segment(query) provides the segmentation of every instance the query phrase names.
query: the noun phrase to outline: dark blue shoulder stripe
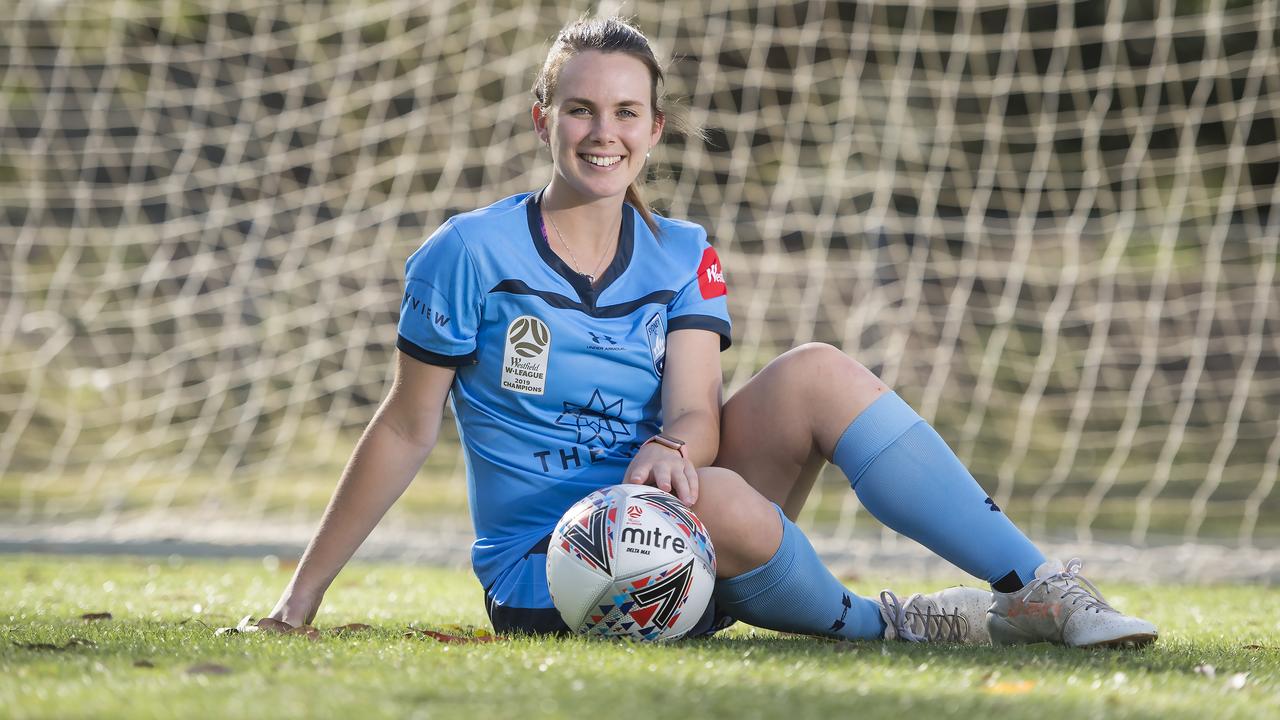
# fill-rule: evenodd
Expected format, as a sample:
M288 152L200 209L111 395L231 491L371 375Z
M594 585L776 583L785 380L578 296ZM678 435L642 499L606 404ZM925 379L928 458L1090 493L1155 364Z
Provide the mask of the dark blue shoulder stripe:
M460 367L466 365L478 363L478 354L476 350L464 355L445 355L433 352L416 344L402 335L398 335L396 346L401 351L417 360L426 364L447 367Z
M618 318L627 316L643 306L651 304L667 304L676 297L676 292L669 290L655 291L634 300L619 304L604 306L589 305L557 293L533 289L521 280L508 279L500 282L491 289L490 294L498 292L539 297L550 306L557 309L576 310L593 317L606 318Z
M731 345L731 331L730 324L721 318L707 315L694 315L679 316L668 319L668 332L685 329L694 329L707 330L720 335L720 352L727 350Z

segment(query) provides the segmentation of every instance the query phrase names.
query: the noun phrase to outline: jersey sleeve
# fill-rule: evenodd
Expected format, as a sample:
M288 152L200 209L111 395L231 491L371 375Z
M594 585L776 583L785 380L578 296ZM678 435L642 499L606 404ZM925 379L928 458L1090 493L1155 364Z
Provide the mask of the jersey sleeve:
M720 349L724 352L731 344L731 326L727 305L727 292L722 265L714 249L704 239L701 243L702 250L696 267L688 279L668 306L668 332L683 329L703 329L720 334Z
M398 330L397 348L419 361L432 365L456 367L476 363L476 339L483 297L476 270L458 231L451 222L446 222L407 260L405 290L403 295Z

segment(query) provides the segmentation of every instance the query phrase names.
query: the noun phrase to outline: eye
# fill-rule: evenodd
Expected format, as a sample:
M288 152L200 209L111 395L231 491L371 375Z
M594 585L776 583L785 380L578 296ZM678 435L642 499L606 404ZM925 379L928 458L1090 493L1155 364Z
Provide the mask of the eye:
M590 115L590 110L585 107L580 106L570 109L568 114L577 116L581 116L585 117Z
M639 117L638 113L633 110L629 109L623 109L618 112L619 117L628 118L632 118Z

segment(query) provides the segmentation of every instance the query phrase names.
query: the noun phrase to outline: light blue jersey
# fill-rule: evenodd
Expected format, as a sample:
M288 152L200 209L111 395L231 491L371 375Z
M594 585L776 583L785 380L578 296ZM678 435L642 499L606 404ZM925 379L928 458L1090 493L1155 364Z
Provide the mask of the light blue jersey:
M721 266L701 226L658 216L661 238L655 238L633 207L625 205L617 252L595 289L550 249L542 229L538 194L522 194L448 220L409 259L399 327L398 349L422 362L458 368L450 398L466 454L471 514L477 538L472 549L473 568L493 603L523 608L551 608L540 544L570 505L600 487L619 483L641 443L661 429L661 387L667 333L681 329L704 329L720 334L722 350L730 344L730 328Z

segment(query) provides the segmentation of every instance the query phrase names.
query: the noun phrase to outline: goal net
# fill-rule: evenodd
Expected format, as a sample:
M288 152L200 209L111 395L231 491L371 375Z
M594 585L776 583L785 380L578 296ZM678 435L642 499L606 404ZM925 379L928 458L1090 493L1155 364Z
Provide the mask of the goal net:
M1278 297L1280 12L1272 0L863 0L856 2L711 0L621 5L673 60L668 83L707 138L670 137L655 154L648 196L662 212L705 225L726 265L736 338L722 360L730 392L781 351L810 340L835 344L877 372L936 426L995 499L1033 538L1065 553L1114 552L1132 575L1137 551L1180 576L1247 577L1280 571L1280 301ZM0 9L0 541L18 547L55 543L183 543L295 548L305 541L390 377L404 258L449 215L546 184L550 165L529 127L530 83L557 28L579 14L620 5L528 0L13 0ZM450 435L370 545L463 557L468 529L462 460ZM865 515L837 471L825 471L801 520L833 558L923 557Z

